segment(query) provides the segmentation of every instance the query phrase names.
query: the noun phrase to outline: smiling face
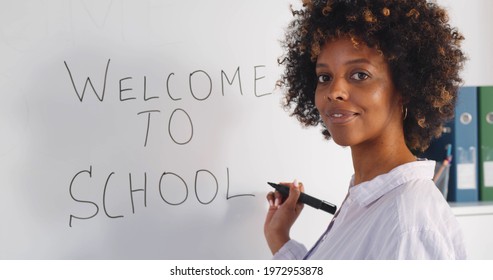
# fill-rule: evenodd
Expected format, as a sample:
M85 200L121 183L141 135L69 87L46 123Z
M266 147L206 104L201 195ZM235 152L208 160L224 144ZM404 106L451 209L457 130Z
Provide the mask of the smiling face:
M355 147L359 145L382 143L393 141L398 137L403 137L402 126L402 107L399 94L395 90L388 65L384 57L376 50L361 44L356 47L350 39L341 38L327 43L322 47L316 63L317 84L315 98L315 104L325 125L336 143L342 146L348 146Z

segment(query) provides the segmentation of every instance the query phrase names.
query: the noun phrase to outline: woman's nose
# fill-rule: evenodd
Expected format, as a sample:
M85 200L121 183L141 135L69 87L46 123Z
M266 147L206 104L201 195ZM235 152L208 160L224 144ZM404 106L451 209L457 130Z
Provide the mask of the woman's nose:
M342 101L347 100L348 96L348 85L346 80L342 78L335 78L332 82L325 97L328 101Z

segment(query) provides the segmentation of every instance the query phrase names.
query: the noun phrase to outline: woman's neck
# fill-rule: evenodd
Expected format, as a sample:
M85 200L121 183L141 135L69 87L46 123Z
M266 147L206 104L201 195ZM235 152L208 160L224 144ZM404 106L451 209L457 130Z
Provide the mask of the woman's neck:
M352 156L354 171L354 185L356 185L374 178L379 175L387 173L396 167L403 164L415 161L416 158L407 147L402 136L402 138L395 141L376 141L364 145L360 145L355 147L351 147Z

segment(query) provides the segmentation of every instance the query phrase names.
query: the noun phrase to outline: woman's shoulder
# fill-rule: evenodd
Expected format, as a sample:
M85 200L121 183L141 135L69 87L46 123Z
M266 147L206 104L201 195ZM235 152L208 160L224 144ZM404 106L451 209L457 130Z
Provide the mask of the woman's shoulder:
M402 226L402 231L427 229L446 230L447 227L454 227L458 225L455 217L448 203L436 186L432 180L422 179L418 178L404 183L401 187L396 189L395 198L395 204L397 215L399 222Z
M420 178L416 178L405 182L398 188L396 190L396 197L401 204L409 206L422 206L419 208L428 209L432 208L435 206L442 208L450 209L445 198L431 179Z
M436 186L431 180L416 179L408 182L402 186L396 199L397 214L400 235L403 241L413 243L412 247L422 246L423 250L403 250L411 252L420 252L419 258L454 258L462 259L466 257L462 231L459 223L446 200ZM409 258L405 256L400 256L403 258Z

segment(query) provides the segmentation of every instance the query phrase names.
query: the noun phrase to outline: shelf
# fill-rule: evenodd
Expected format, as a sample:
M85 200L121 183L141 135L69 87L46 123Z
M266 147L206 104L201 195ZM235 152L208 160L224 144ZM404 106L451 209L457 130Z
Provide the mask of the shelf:
M493 201L484 202L480 201L476 202L449 202L450 207L451 206L453 213L457 216L470 216L489 215L493 215Z

